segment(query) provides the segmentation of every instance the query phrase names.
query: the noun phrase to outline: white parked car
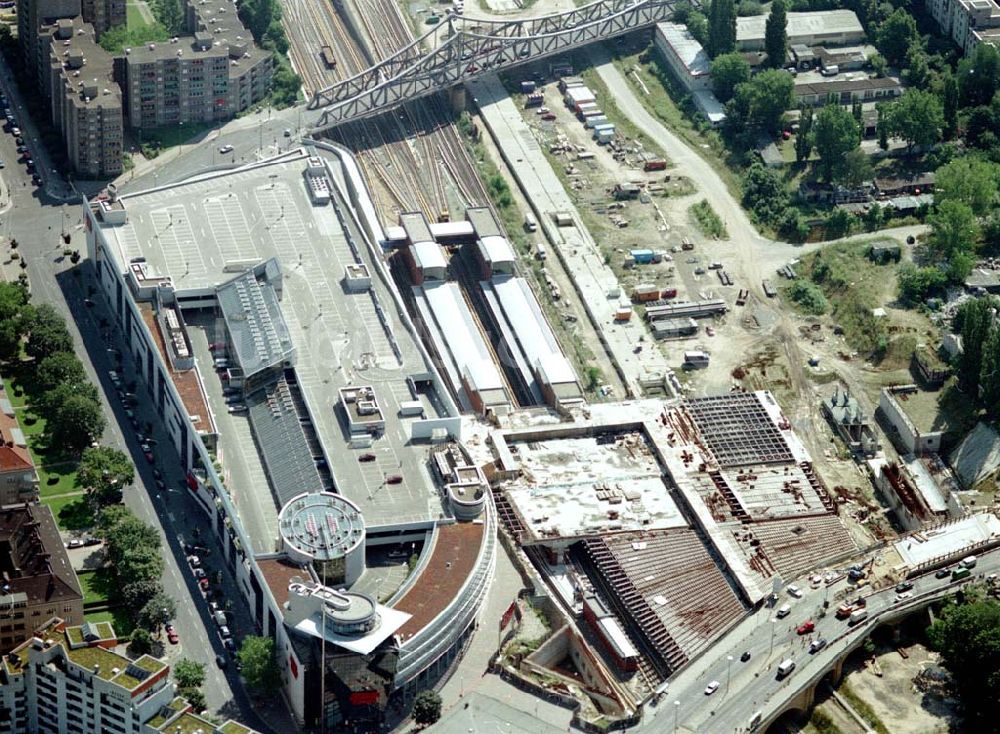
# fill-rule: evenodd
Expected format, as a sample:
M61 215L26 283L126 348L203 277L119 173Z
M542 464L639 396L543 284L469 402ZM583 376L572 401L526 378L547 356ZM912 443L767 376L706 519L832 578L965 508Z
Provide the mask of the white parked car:
M786 587L788 594L795 598L802 598L803 594L799 587L793 584Z
M708 685L705 690L705 695L707 696L711 695L719 689L720 683L716 680L712 680Z
M234 149L233 145L227 144L219 147L219 154L226 154L232 152Z

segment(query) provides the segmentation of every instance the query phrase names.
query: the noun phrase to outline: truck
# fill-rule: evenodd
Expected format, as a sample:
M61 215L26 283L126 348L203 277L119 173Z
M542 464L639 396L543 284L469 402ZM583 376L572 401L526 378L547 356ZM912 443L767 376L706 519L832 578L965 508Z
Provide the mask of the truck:
M662 291L661 295L661 299L672 299L677 297L678 293L678 288L667 288Z
M524 226L525 230L529 232L533 232L537 230L537 221L533 213L527 212L524 217Z
M642 169L646 172L661 171L666 169L667 165L666 161L662 159L657 159L653 160L646 160Z
M857 609L851 613L848 622L848 626L854 626L864 621L868 618L868 611L866 607L861 609Z
M777 674L776 676L778 680L785 678L793 672L796 666L795 662L789 658L782 661L777 668Z
M594 138L598 145L606 145L612 142L614 138L614 130L603 130L595 134Z
M521 92L524 94L530 94L536 91L536 82L533 80L524 80L520 82Z
M684 354L684 367L696 369L706 367L709 365L710 359L709 355L703 351L686 351Z
M542 261L546 260L547 256L547 251L545 245L542 243L536 243L535 248L535 256L537 260Z
M689 240L685 238L682 242L681 249L684 251L689 251L694 250L694 243Z
M747 731L754 731L760 724L762 720L762 711L758 709L750 718L747 727Z

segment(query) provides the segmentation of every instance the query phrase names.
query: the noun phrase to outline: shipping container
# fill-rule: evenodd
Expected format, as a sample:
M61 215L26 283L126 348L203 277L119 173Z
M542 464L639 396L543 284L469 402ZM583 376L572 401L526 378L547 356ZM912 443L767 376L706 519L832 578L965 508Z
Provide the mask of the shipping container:
M631 307L623 307L616 310L615 316L615 320L620 322L625 321L630 321L632 316L633 311Z
M708 366L710 362L710 358L708 354L703 351L688 351L684 353L684 364L695 368Z
M634 287L632 295L633 300L640 302L646 302L658 300L660 291L657 285L649 284L641 284Z
M599 117L606 119L606 117L601 109L595 105L594 107L581 111L579 118L586 124L591 119Z
M662 291L661 298L666 299L672 299L677 297L678 292L677 288L669 288Z
M527 96L525 100L525 108L531 108L538 107L542 106L544 99L542 94L537 92Z
M577 76L563 76L558 83L559 90L564 93L571 87L581 87L585 85L583 79ZM571 70L568 74L572 74ZM566 68L571 68L567 66Z
M635 249L630 250L629 255L634 259L637 264L648 264L653 262L654 252L649 249Z
M520 82L521 92L525 94L529 94L535 91L536 87L536 82L532 80L526 80Z
M586 128L591 129L604 124L608 124L608 118L603 114L596 115L587 117L584 123Z
M665 170L667 166L667 161L660 159L655 160L649 160L645 162L644 167L644 171L648 172Z
M595 136L595 140L598 145L605 145L611 143L614 139L614 135L613 131L601 131Z

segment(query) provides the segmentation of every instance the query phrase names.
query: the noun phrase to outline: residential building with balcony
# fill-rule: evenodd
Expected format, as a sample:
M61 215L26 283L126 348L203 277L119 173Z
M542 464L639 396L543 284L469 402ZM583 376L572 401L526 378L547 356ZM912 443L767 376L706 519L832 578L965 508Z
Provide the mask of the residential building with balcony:
M927 0L926 7L939 26L942 33L949 36L967 55L972 53L980 42L997 43L1000 38L1000 6L993 0Z
M93 27L78 16L72 19L60 19L40 32L48 38L49 55L48 72L43 88L48 98L52 122L62 135L70 163L77 176L91 179L114 178L122 172L123 121L121 92L113 77L113 57L97 44Z
M83 622L83 594L50 510L47 506L35 504L0 507L0 625L0 654L8 652L30 638L37 627L54 616L62 617L72 624Z
M36 80L41 84L45 83L48 58L48 38L41 32L43 27L51 25L60 19L71 19L81 14L81 0L18 0L17 7L18 37L27 70L35 74Z
M112 28L126 23L126 0L82 0L81 12L85 21L92 24L98 36L108 30Z

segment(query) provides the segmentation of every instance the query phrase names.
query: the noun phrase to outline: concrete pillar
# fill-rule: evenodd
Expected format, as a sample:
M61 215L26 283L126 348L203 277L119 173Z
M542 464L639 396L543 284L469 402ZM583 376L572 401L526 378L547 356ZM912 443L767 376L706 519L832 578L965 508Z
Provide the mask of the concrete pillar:
M466 90L463 84L452 87L449 91L449 97L451 105L454 111L459 112L466 110Z
M840 681L842 677L844 663L846 659L846 655L837 659L832 668L830 674L830 680L831 686L835 687Z

